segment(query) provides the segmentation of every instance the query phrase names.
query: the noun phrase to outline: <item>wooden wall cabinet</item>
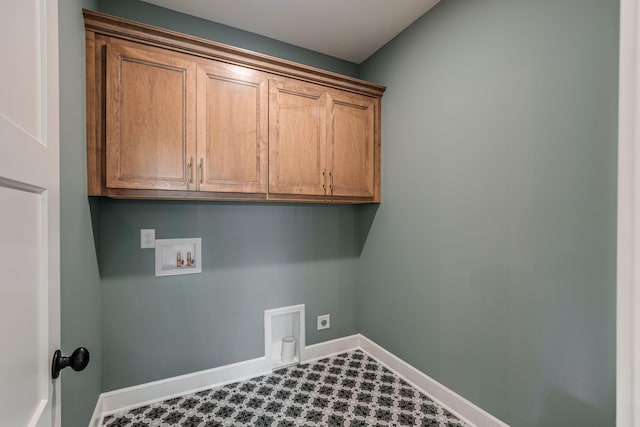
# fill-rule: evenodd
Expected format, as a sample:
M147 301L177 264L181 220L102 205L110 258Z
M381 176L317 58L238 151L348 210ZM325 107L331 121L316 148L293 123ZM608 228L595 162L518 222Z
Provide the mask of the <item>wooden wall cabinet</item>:
M198 79L197 138L199 190L211 192L229 192L261 194L267 194L268 152L267 148L268 130L268 76L261 72L215 61L210 61L198 66Z
M269 97L270 102L269 171L269 192L273 194L307 196L326 196L326 129L327 125L326 108L326 89L318 85L287 79L272 79Z
M195 130L196 116L196 63L187 56L169 53L144 46L134 47L114 43L106 46L106 94L105 98L106 118L106 157L105 161L106 183L107 188L174 190L195 190L189 168L196 154L196 134Z
M376 186L375 161L376 142L375 129L375 102L371 97L330 89L322 86L289 79L272 79L270 89L269 192L273 194L308 196L322 196L330 199L338 197L374 199Z
M375 180L380 176L375 170L376 162L376 150L380 148L376 146L376 105L374 100L367 96L330 90L328 97L329 105L327 111L328 117L327 150L329 173L329 188L332 196L374 198L376 193L376 187L381 184Z
M380 202L380 101L385 88L372 83L91 11L85 11L87 58L87 143L89 195L121 198L162 199L246 200L358 203Z

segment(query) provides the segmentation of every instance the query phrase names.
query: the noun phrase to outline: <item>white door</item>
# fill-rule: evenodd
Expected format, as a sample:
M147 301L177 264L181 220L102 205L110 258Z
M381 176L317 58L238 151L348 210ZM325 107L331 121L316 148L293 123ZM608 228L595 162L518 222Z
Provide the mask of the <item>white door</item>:
M640 427L640 220L640 37L640 5L638 0L621 0L620 8L619 107L618 152L618 226L617 259L617 341L616 368L617 372L616 391L616 425L622 427Z
M1 0L0 5L0 123L0 340L3 356L0 366L0 424L7 426L60 426L60 380L52 381L50 371L51 357L60 344L59 269L59 141L57 0Z

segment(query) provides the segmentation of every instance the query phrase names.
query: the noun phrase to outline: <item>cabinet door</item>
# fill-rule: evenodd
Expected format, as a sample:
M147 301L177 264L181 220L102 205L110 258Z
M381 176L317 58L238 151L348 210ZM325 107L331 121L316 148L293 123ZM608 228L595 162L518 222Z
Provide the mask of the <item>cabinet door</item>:
M198 65L198 141L197 145L199 190L204 191L249 193L267 193L268 153L267 149L268 127L268 80L265 74L250 69L212 61Z
M269 149L269 192L283 194L316 196L325 194L326 174L326 90L320 86L287 79L270 80L270 89L269 100L270 104Z
M177 190L195 189L195 183L190 185L191 176L189 162L195 155L195 114L196 64L187 57L143 46L134 47L123 44L107 44L106 84L106 186L111 188Z
M374 198L375 178L375 100L369 97L345 92L331 91L329 106L328 144L330 172L330 191L333 196L358 197Z

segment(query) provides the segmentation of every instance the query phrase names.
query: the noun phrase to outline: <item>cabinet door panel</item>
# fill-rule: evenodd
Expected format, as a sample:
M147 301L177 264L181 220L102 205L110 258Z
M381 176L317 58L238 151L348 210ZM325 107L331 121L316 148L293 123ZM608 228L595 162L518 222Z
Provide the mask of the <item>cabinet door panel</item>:
M287 80L271 80L269 100L270 104L269 173L269 191L273 193L300 195L324 195L326 179L326 91L320 86Z
M256 193L267 193L268 154L267 149L268 127L268 80L265 74L246 68L211 61L198 67L198 157L202 163L202 177L198 188L202 191Z
M373 99L363 96L334 91L331 93L328 137L328 141L331 172L331 190L333 196L368 197L374 197L374 183L375 113L375 103Z
M107 46L106 97L106 186L112 188L178 190L189 190L188 158L195 156L195 98L196 68L194 62L183 56L154 52L152 48L135 47L114 44Z

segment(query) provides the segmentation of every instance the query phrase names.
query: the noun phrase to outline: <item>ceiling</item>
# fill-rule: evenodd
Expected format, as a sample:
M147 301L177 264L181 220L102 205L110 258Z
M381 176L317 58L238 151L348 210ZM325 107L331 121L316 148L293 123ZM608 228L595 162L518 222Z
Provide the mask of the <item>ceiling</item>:
M251 32L359 64L437 4L441 0L242 0L143 0L149 3Z

